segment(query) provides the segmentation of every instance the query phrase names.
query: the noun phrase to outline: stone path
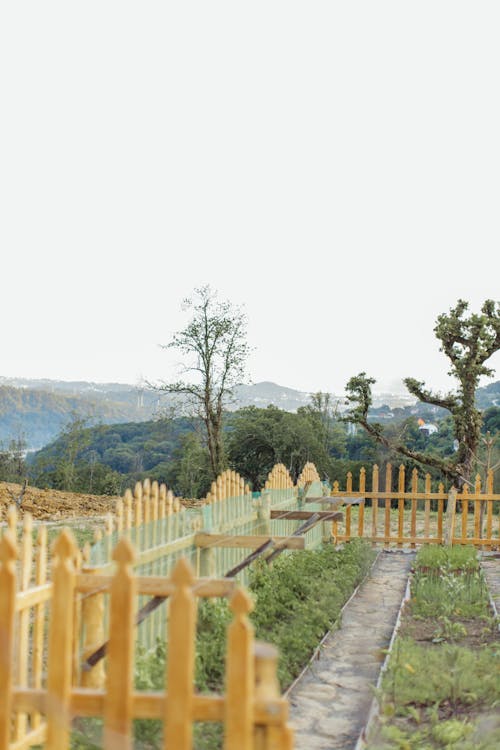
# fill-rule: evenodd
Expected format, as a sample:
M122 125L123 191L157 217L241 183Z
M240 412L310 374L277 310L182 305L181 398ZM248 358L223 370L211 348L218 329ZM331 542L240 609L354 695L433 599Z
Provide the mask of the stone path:
M500 614L500 558L496 552L496 555L491 555L483 553L481 556L481 564L491 596L491 597L495 604L497 612Z
M298 683L289 693L291 722L295 729L295 749L300 750L352 750L366 721L373 697L371 686L376 684L383 659L381 652L389 644L405 589L414 554L381 553L370 575L344 610L340 629L331 633L324 642L317 660L312 663Z

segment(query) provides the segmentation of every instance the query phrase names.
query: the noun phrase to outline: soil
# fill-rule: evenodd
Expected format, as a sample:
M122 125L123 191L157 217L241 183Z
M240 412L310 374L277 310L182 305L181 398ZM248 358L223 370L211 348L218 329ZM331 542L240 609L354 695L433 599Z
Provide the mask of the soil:
M118 496L106 496L64 492L51 489L40 489L28 486L25 493L19 513L20 517L26 511L30 512L35 520L59 520L65 518L100 516L114 510ZM0 482L0 521L5 521L8 508L15 503L15 498L19 496L22 490L22 485Z
M478 648L498 640L498 630L494 621L487 622L479 618L465 619L457 616L447 618L452 623L460 623L466 629L466 635L453 639L453 643L465 647ZM441 633L442 625L438 619L414 619L407 613L405 608L399 634L404 637L409 637L419 643L426 642L429 646L438 645L445 640ZM443 640L433 642L434 638L441 636ZM446 642L452 642L449 638Z

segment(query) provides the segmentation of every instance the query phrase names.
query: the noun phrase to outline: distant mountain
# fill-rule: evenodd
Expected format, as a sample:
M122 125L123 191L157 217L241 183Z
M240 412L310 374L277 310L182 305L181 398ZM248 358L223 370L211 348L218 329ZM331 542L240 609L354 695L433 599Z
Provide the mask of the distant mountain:
M234 391L235 401L229 408L233 410L248 406L255 406L260 408L264 408L272 404L286 411L295 412L299 407L307 405L310 401L310 393L303 392L267 381L263 381L252 385L240 385L235 387Z
M113 424L123 422L144 422L162 414L173 403L168 396L142 387L129 384L27 379L0 377L0 443L7 444L9 440L24 436L31 450L39 448L52 441L75 413L89 418L89 424ZM266 381L248 385L240 385L235 388L235 401L227 406L231 411L246 406L266 407L272 404L286 411L294 412L300 407L309 403L311 394ZM374 407L408 408L417 401L409 395L403 396L399 393L374 393ZM478 390L478 406L483 409L500 404L500 380ZM333 396L343 410L343 399Z
M0 385L0 444L7 445L11 439L26 438L28 450L37 449L52 441L75 414L88 419L89 425L101 423L110 424L128 421L146 421L154 416L157 400L152 394L144 394L142 402L134 392L96 393L87 390L84 395L76 391L62 388L54 388L48 391L41 388L19 387Z

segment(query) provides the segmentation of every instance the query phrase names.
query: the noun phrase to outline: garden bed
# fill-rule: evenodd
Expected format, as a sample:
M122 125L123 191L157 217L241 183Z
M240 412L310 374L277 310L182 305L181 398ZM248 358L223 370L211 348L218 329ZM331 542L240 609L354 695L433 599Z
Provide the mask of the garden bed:
M500 644L497 624L491 609L488 592L474 548L429 548L421 549L417 557L411 583L410 597L403 611L400 626L378 694L379 713L368 730L367 747L372 750L493 750L500 746Z

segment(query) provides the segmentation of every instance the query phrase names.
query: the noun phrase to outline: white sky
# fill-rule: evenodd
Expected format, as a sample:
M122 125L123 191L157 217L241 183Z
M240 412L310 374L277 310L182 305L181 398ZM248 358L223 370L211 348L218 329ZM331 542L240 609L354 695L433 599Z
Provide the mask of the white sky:
M485 298L499 298L500 182L500 5L496 2L331 1L173 2L24 2L4 0L0 8L0 211L2 356L0 375L135 382L139 377L173 379L176 356L159 348L185 321L179 304L195 287L209 282L234 303L245 305L249 320L249 341L255 349L248 367L253 381L270 380L304 390L341 390L349 377L364 369L385 384L408 374L439 388L447 387L447 363L432 332L436 317L463 296L477 309Z

